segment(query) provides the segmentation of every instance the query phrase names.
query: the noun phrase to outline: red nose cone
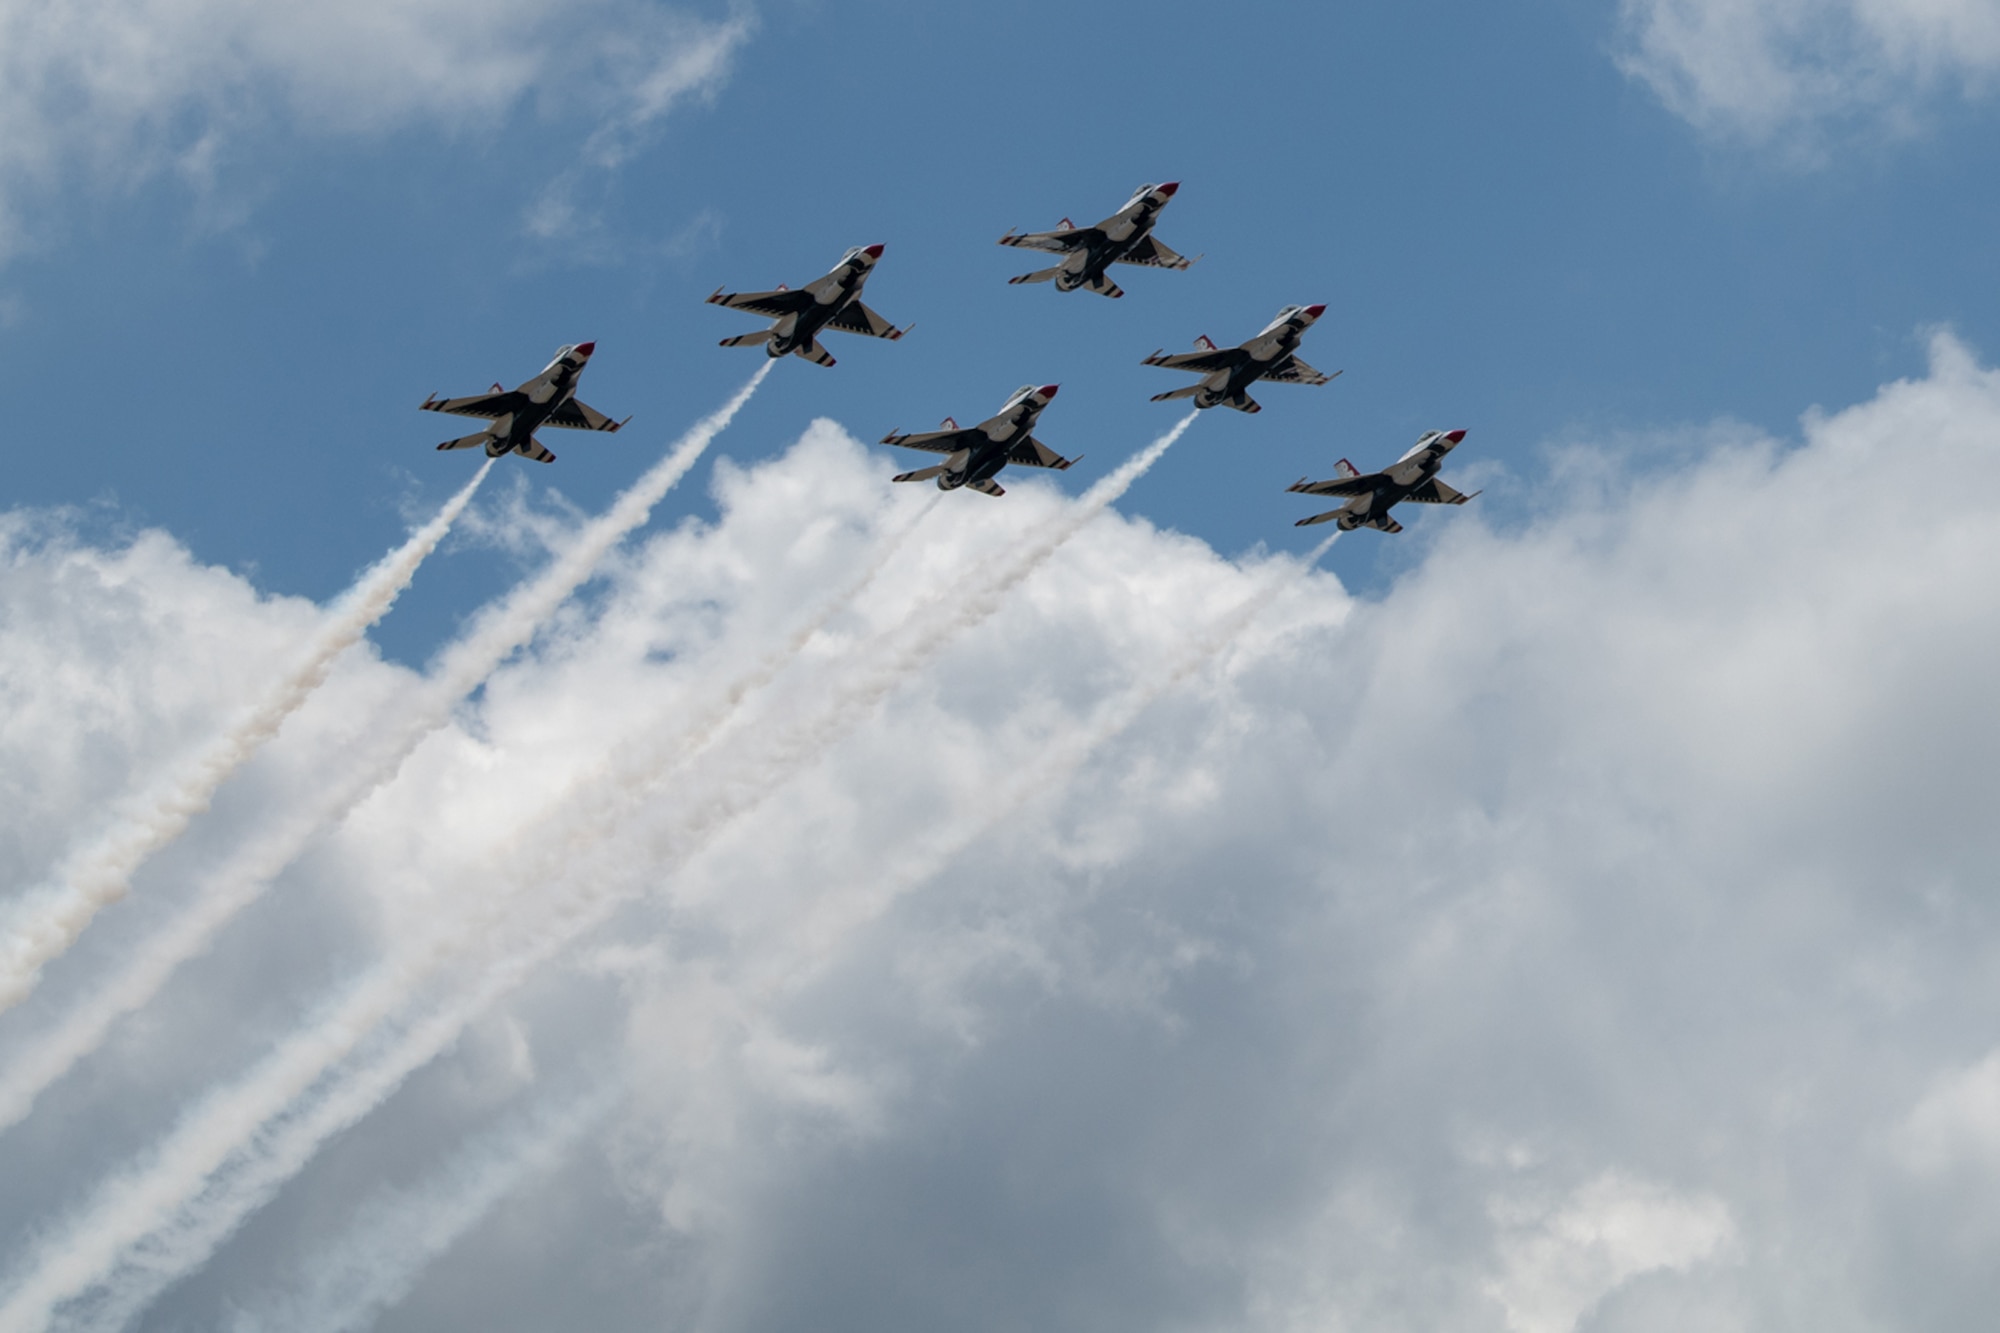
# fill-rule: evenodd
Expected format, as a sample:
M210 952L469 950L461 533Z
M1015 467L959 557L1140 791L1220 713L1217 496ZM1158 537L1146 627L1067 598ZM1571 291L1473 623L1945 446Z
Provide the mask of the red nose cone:
M1446 432L1445 438L1449 439L1454 445L1461 442L1467 433L1466 430L1461 428Z
M1171 197L1176 193L1179 187L1179 182L1167 182L1157 187L1159 193Z
M1316 319L1321 316L1326 308L1324 304L1316 304L1307 307L1305 312L1309 317Z
M1052 399L1058 392L1059 386L1054 384L1050 384L1041 387L1038 391L1039 395L1047 399Z
M594 341L575 345L573 349L575 353L587 358L593 354L595 345Z
M864 252L872 258L879 259L884 251L884 246L878 243L865 247Z

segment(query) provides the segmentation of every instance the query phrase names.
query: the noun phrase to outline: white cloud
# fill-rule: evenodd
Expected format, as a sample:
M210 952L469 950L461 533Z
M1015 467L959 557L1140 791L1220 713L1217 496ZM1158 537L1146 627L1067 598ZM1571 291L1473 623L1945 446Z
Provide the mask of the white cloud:
M414 1180L522 1084L559 1081L570 1053L619 1036L632 1103L604 1144L453 1248L384 1327L740 1328L803 1325L1205 1329L1637 1332L1680 1327L1940 1330L1991 1293L1990 1247L1963 1243L1923 1172L1983 1154L2000 942L1987 888L2000 861L1990 664L2000 653L2000 377L1940 336L1928 371L1776 442L1721 429L1669 471L1578 455L1557 458L1548 512L1515 529L1476 507L1420 516L1418 564L1377 602L1354 602L1327 576L1291 582L1251 628L1099 746L1068 779L1044 764L1124 706L1274 572L1108 513L852 733L678 871L634 851L623 866L653 887L574 972L550 968L469 1043L349 1132L153 1312L151 1326L223 1326L230 1294L293 1271L308 1291L330 1226L386 1180ZM393 933L472 914L504 867L548 853L533 818L632 734L675 736L871 559L918 498L884 483L895 466L824 425L768 464L718 469L718 517L656 535L615 562L602 597L565 615L178 988L0 1141L0 1247L12 1252L208 1087L234 1076ZM8 772L109 744L118 761L33 807L38 824L77 826L127 767L154 764L225 712L231 683L193 670L224 642L274 643L311 609L272 602L153 538L152 560L14 539L10 588L66 587L0 639L1 680L56 709L8 736ZM695 777L731 780L727 757L843 690L875 635L1051 519L1057 502L1031 479L994 504L948 495L901 559L764 692ZM414 685L405 671L357 662L195 830L181 874L298 792L356 724ZM52 1007L118 966L114 911L37 998ZM631 849L684 822L693 783L645 806ZM10 846L22 864L59 837L25 828ZM103 698L90 728L64 721L65 699Z
M582 0L557 7L528 0L361 0L339 5L267 4L252 0L81 0L53 5L30 0L0 0L0 258L33 241L25 216L51 191L80 182L123 187L169 171L200 187L211 182L234 143L280 128L299 137L377 135L416 124L452 134L490 125L524 102L590 120L586 152L601 166L621 162L657 121L685 99L714 91L750 26L746 18L704 21L644 0Z
M1927 100L1942 93L1983 94L2000 74L2000 7L1988 0L1623 0L1623 68L1652 87L1670 109L1706 131L1758 141L1813 135L1829 125L1875 119L1897 130L1908 128Z
M1498 1246L1502 1272L1486 1289L1505 1308L1507 1327L1515 1333L1571 1333L1583 1315L1615 1289L1637 1275L1664 1269L1683 1269L1716 1256L1734 1232L1727 1207L1714 1197L1684 1197L1664 1187L1610 1173L1589 1181L1552 1206L1545 1200L1506 1197L1495 1201L1492 1211L1503 1232Z
M1934 1175L1969 1167L1988 1172L2000 1171L2000 1052L1993 1053L1971 1066L1943 1074L1915 1107L1898 1135L1898 1145L1910 1166L1921 1174Z

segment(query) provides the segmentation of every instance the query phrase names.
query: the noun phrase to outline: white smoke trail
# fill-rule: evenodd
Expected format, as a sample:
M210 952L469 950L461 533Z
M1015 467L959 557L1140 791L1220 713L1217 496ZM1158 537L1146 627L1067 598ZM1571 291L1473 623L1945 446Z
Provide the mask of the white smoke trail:
M1329 534L1297 564L1285 559L1249 596L1191 641L1164 671L1156 672L1099 707L1085 725L1058 733L1036 759L984 793L976 818L938 820L939 837L905 857L894 870L847 894L816 893L810 906L793 920L792 942L763 956L758 976L745 987L754 996L795 989L810 980L817 964L830 954L832 943L886 911L899 897L931 879L1037 797L1065 783L1097 751L1128 729L1145 711L1217 658L1277 599L1313 569L1341 534Z
M929 880L1025 806L1068 780L1091 756L1130 727L1150 707L1214 661L1269 606L1311 571L1340 534L1326 538L1301 561L1282 560L1251 594L1190 641L1168 666L1098 708L1085 726L1061 733L1037 758L982 802L979 819L939 821L943 836L855 895L816 895L813 908L798 920L789 942L761 958L755 975L745 979L746 998L753 1000L795 990L811 978L842 937L884 912L895 900ZM529 956L518 955L490 974L451 1012L438 1013L410 1033L400 1050L357 1076L349 1088L266 1143L277 1150L258 1175L264 1199L297 1168L291 1160L355 1120L404 1078L457 1036L471 1013L482 1012L564 946L546 941ZM538 1139L521 1135L510 1150L520 1155L511 1165L482 1163L483 1197L498 1198L518 1179L541 1169L551 1150ZM406 1246L393 1232L364 1266L343 1261L326 1266L333 1282L347 1269L387 1268ZM292 1319L272 1327L359 1328L359 1321L320 1324ZM414 1267L394 1266L399 1295L415 1277ZM420 1263L428 1263L449 1244L449 1239L424 1252ZM438 1200L440 1211L459 1207L458 1195ZM491 1201L473 1205L481 1215Z
M624 1090L616 1081L543 1101L498 1130L480 1136L457 1150L442 1168L408 1188L387 1188L363 1203L343 1233L315 1251L302 1282L237 1314L231 1333L345 1333L372 1327L378 1316L404 1301L423 1273L453 1247L499 1203L530 1180L548 1172L618 1107Z
M663 457L582 532L547 569L494 604L444 653L390 726L379 728L359 761L328 773L310 802L242 848L205 882L194 903L142 945L120 971L86 996L54 1027L10 1060L0 1074L0 1131L21 1121L42 1092L99 1046L119 1019L148 1003L181 965L202 952L225 924L258 898L321 828L337 823L392 777L425 737L448 720L454 707L527 639L595 569L615 543L647 520L654 505L686 474L770 372L769 361L718 411L697 423Z
M351 988L344 1000L288 1039L243 1080L204 1099L139 1165L106 1181L90 1204L45 1236L35 1259L0 1308L0 1333L46 1327L57 1307L103 1285L93 1318L107 1308L134 1314L207 1257L335 1134L368 1114L411 1074L451 1044L469 1024L610 915L641 887L622 885L614 864L601 876L562 874L569 854L564 839L551 845L543 872L555 878L562 900L530 921L497 891L475 901L467 916L377 968ZM944 612L891 653L814 723L802 727L739 781L707 784L672 859L682 861L734 819L754 808L810 759L838 740L913 670L998 609L1005 595L1127 490L1193 423L1194 413L1099 482L986 578L940 608ZM454 957L504 942L506 927L519 924L519 946L474 969L474 982L406 1031L385 1054L303 1108L294 1104L420 991L425 980Z
M431 521L367 571L328 613L293 668L275 682L265 697L239 718L183 770L172 775L142 802L140 809L92 845L73 854L47 887L32 892L19 908L0 951L0 1013L20 1002L36 985L44 966L70 948L102 908L126 896L132 876L150 856L172 842L208 807L221 784L264 745L325 680L335 660L387 612L452 525L490 471L490 458Z

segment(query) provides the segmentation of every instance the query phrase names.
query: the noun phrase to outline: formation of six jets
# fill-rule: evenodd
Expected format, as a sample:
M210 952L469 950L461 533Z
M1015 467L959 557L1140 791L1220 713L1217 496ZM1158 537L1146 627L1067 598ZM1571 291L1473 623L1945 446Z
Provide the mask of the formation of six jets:
M831 271L800 288L738 293L716 290L707 302L772 320L770 327L721 339L722 347L762 346L771 359L794 355L826 367L837 361L818 340L826 330L896 340L907 334L861 300L863 289L885 249L879 244L850 249ZM630 419L614 420L576 398L576 385L596 346L587 342L563 347L539 375L509 392L496 383L487 394L447 399L427 398L420 408L489 420L485 430L438 444L440 450L482 447L490 458L513 452L544 463L556 458L534 435L540 427L616 432ZM1092 227L1077 227L1067 218L1053 231L1001 236L999 244L1064 256L1059 264L1009 279L1010 284L1053 282L1058 291L1088 290L1113 299L1125 294L1107 272L1115 264L1185 270L1193 264L1152 234L1159 215L1178 191L1178 182L1141 186L1120 209ZM893 482L935 481L940 490L967 488L998 497L1006 492L993 478L1008 464L1065 471L1078 460L1063 457L1031 434L1059 387L1052 384L1016 389L994 416L965 429L948 417L937 431L888 434L880 443L946 455L943 462L894 476ZM1199 382L1153 396L1153 401L1192 399L1199 410L1223 405L1250 414L1262 410L1247 390L1259 381L1323 386L1335 377L1315 369L1297 355L1298 345L1326 308L1316 305L1284 307L1264 329L1236 347L1220 347L1203 335L1189 354L1152 353L1142 364L1198 374ZM1344 532L1363 526L1394 534L1403 528L1389 513L1397 503L1462 504L1472 498L1437 477L1443 459L1467 434L1461 429L1426 432L1409 452L1380 472L1364 474L1342 458L1332 480L1295 482L1290 492L1349 498L1345 506L1298 521L1298 527L1332 521Z

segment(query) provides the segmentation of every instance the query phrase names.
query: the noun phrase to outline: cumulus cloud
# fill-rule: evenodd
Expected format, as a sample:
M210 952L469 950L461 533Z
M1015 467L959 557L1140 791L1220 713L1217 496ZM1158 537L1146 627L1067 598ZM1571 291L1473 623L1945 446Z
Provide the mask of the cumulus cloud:
M1928 99L1943 94L1983 95L2000 73L2000 10L1986 0L1623 0L1623 68L1652 87L1670 109L1706 131L1760 142L1816 132L1830 125L1868 120L1907 129Z
M2000 646L2000 377L1941 334L1926 372L1772 440L1719 428L1667 468L1577 447L1550 455L1546 510L1518 524L1476 506L1420 518L1416 564L1373 602L1281 560L1225 561L1200 542L1106 511L787 782L685 859L657 855L705 794L685 786L638 804L633 837L593 850L645 891L579 950L562 954L372 1114L342 1133L139 1324L214 1327L274 1273L326 1292L370 1275L311 1266L391 1182L464 1236L419 1279L385 1260L369 1290L408 1292L383 1328L917 1326L1630 1333L1692 1327L1956 1328L1990 1301L1994 1210L1951 1180L1989 1161L1999 834L1987 817L2000 741L1988 670ZM0 1141L0 1245L18 1260L81 1193L298 1021L336 979L411 928L475 918L501 867L542 856L534 815L633 736L685 730L831 598L843 605L712 743L718 761L811 720L912 612L990 572L1062 508L1035 479L990 505L948 495L912 536L893 465L825 424L767 464L717 468L717 517L655 534L611 568L604 597L559 619L228 939ZM124 669L119 639L71 631L129 603L167 661L201 654L199 633L282 618L287 608L181 558L182 577L119 590L88 580L0 645L32 662L44 639L74 646L120 703L92 725L143 755L187 714L222 711L198 677ZM532 1151L505 1170L479 1129L528 1091L562 1101L572 1051L619 1039L626 1100L589 1150L538 1176ZM9 1044L118 957L109 944L63 958L34 1004L5 1016ZM255 970L250 961L332 921L342 968ZM9 558L23 588L109 554L23 541ZM255 770L281 804L303 750L281 737ZM218 856L258 811L222 805L194 829ZM25 761L81 744L55 719L8 742ZM900 533L909 552L858 594L852 580ZM416 683L377 661L353 673L383 697ZM447 1186L460 1159L521 1190ZM1928 484L1886 487L1920 457Z
M523 0L368 0L336 6L272 5L249 0L85 0L59 5L0 0L0 258L28 243L23 205L77 179L120 186L170 171L203 185L231 146L276 124L302 136L378 135L415 124L453 133L489 124L526 102L588 119L587 154L602 165L622 161L661 118L683 101L711 93L727 75L730 58L749 31L746 17L707 21L645 0L585 0L557 7Z

